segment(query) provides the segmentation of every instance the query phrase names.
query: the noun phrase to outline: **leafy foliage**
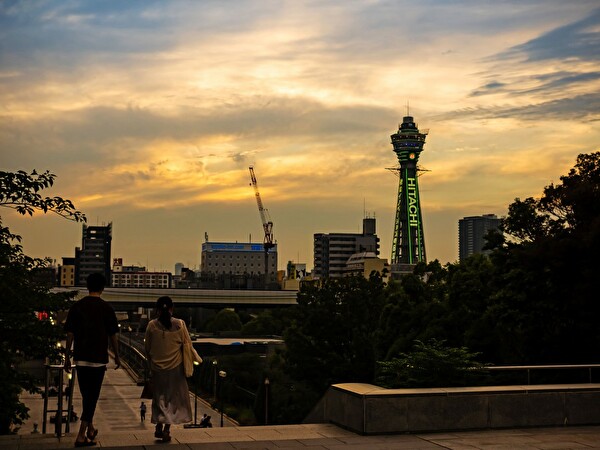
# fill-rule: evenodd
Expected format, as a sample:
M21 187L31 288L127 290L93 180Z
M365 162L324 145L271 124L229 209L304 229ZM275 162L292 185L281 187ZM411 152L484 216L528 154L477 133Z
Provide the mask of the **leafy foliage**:
M414 346L413 351L409 353L402 353L400 357L385 361L378 362L380 373L378 380L382 385L390 388L437 387L460 386L476 383L481 377L485 365L476 361L477 354L471 352L465 347L458 348L445 346L445 342L432 339L426 343L416 340Z
M367 382L373 379L375 366L376 354L375 338L377 326L385 300L383 281L379 275L374 275L368 280L362 277L349 277L338 280L324 279L321 285L304 285L298 295L298 305L291 325L283 335L288 350L285 354L286 368L297 380L306 382L318 392L323 392L330 384L338 382Z
M242 324L240 318L236 312L230 309L225 308L219 311L211 321L206 325L206 330L214 333L228 331L240 331L242 328Z
M45 213L52 212L70 220L74 220L78 222L85 221L85 215L74 208L73 203L69 200L58 197L43 197L39 192L53 186L56 175L46 171L39 175L35 170L30 174L24 171L10 172L0 171L0 206L15 209L18 213L32 216L37 209Z
M72 295L51 293L46 286L40 285L36 280L36 271L47 267L48 261L29 257L23 253L19 235L14 234L0 223L0 383L3 387L0 391L0 434L7 434L28 417L27 407L18 400L22 389L33 393L37 390L35 380L27 373L18 369L21 363L28 360L48 357L52 359L56 357L58 351L56 344L62 336L62 330L57 325L54 320L58 312L67 309ZM49 172L39 175L34 171L31 175L21 171L16 173L0 172L0 206L14 208L18 213L31 215L37 210L44 212L54 212L70 220L81 221L85 220L85 216L74 208L71 202L58 197L44 198L38 192L52 185L55 176Z

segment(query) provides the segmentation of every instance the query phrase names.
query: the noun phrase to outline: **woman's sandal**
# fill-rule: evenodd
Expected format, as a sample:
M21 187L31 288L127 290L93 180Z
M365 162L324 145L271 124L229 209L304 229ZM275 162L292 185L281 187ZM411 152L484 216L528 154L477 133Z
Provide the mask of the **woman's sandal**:
M83 441L75 441L74 447L84 447L95 446L96 444L96 442L88 439L87 438Z

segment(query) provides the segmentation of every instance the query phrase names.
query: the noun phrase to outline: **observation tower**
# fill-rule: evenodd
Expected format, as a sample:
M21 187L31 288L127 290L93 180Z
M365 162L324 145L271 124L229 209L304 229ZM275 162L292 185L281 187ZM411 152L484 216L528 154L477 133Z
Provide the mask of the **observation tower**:
M399 182L391 261L393 271L405 272L413 270L409 266L422 262L426 262L426 257L424 236L418 184L418 169L417 165L420 154L423 150L428 131L420 132L412 116L405 116L397 132L391 135L391 141L399 162L400 167L394 170L398 172Z

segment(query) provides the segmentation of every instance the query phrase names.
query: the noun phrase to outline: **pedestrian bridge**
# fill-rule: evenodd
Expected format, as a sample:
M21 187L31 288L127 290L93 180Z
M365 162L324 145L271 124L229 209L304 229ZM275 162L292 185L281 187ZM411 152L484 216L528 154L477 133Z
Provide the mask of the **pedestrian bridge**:
M248 307L286 306L296 304L297 291L276 290L220 290L198 289L119 288L105 288L101 298L111 303L121 306L132 306L149 307L154 306L158 297L163 296L170 296L178 306L235 307L243 306ZM61 292L77 290L77 299L87 296L87 290L83 287L75 287L73 288L54 288L53 292Z

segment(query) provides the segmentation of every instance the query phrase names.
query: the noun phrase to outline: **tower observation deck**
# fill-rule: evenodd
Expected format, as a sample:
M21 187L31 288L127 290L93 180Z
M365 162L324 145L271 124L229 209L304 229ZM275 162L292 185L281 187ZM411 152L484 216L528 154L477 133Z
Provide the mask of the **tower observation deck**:
M427 132L420 132L412 116L405 116L397 132L391 135L391 142L398 159L400 166L398 170L399 182L392 249L391 264L397 266L413 265L419 262L426 262L425 246L417 171L417 164L425 142Z

